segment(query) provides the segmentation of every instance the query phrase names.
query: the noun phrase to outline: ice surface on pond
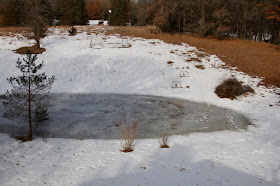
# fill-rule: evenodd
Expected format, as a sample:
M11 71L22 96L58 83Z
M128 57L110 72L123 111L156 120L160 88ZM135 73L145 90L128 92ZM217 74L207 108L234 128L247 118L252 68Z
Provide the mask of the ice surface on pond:
M162 132L170 135L175 134L186 134L194 132L207 132L225 130L231 130L246 129L250 122L246 117L231 110L216 107L208 104L192 102L185 100L163 97L136 95L110 94L54 94L50 104L50 120L36 124L35 129L35 136L63 138L71 138L84 139L88 138L99 139L119 139L125 122L129 125L134 121L138 121L137 128L141 134L139 138L151 138L158 137ZM27 133L27 126L20 126L15 122L1 119L1 131L16 135Z

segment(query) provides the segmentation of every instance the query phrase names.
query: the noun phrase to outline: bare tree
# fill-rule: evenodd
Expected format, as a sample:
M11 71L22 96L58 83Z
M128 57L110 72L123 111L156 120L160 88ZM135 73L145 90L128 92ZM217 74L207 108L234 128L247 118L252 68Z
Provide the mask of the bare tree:
M47 27L51 21L51 7L47 0L26 0L25 5L25 7L27 15L27 23L31 28L34 35L34 38L36 42L36 47L39 48L40 48L40 40L44 35L45 31L46 33Z

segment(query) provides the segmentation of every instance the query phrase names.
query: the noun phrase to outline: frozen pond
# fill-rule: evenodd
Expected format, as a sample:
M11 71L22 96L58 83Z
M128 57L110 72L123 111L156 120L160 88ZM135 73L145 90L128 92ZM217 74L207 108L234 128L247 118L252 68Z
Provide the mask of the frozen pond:
M141 134L140 138L151 138L158 137L161 132L171 135L174 134L186 134L196 132L208 132L226 130L233 130L246 129L250 123L248 119L244 116L231 110L221 108L206 104L187 101L185 100L164 97L135 95L109 94L54 94L50 104L50 120L39 123L36 123L35 132L35 136L84 139L88 138L99 139L119 139L121 136L121 132L124 126L124 120L128 125L137 120L137 129ZM8 133L14 135L27 134L27 124L20 126L15 122L0 118L1 132Z

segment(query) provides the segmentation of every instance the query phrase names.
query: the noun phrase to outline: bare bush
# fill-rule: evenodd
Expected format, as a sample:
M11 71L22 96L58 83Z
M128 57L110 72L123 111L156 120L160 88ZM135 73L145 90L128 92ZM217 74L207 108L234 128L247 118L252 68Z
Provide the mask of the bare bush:
M122 130L121 144L122 150L120 151L125 152L131 152L135 149L133 149L134 143L136 139L136 138L140 136L140 134L137 129L137 121L134 121L131 126L128 126L126 122L124 124L124 128Z
M160 148L169 148L170 146L168 144L169 135L165 133L161 133L160 136L159 142L160 144Z

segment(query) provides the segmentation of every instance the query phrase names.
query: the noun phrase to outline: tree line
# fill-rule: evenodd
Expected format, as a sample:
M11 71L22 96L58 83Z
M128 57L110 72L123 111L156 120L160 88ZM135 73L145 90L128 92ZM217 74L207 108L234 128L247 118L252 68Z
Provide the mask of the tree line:
M60 24L67 25L84 25L88 23L88 16L86 10L86 2L83 0L62 0L64 1L56 0L0 0L0 13L2 16L2 22L3 26L24 26L30 24L30 19L34 19L34 12L38 11L37 13L44 21L48 25L52 25L54 19L60 20Z
M279 43L280 35L280 0L185 0L62 0L0 0L0 18L5 26L23 25L27 23L27 18L30 13L30 2L39 1L45 8L40 13L46 19L52 20L56 19L60 20L60 24L67 25L80 25L87 24L88 19L102 19L109 20L109 23L114 26L125 25L130 22L133 25L154 25L159 27L163 32L198 33L203 37L209 35L220 38L231 36L260 41L267 41L273 43Z
M165 32L179 32L183 33L190 32L199 33L202 37L209 35L221 38L228 36L235 36L244 39L251 39L261 41L269 40L272 43L279 43L280 21L280 0L199 0L140 0L131 4L132 11L131 20L138 25L155 25Z

